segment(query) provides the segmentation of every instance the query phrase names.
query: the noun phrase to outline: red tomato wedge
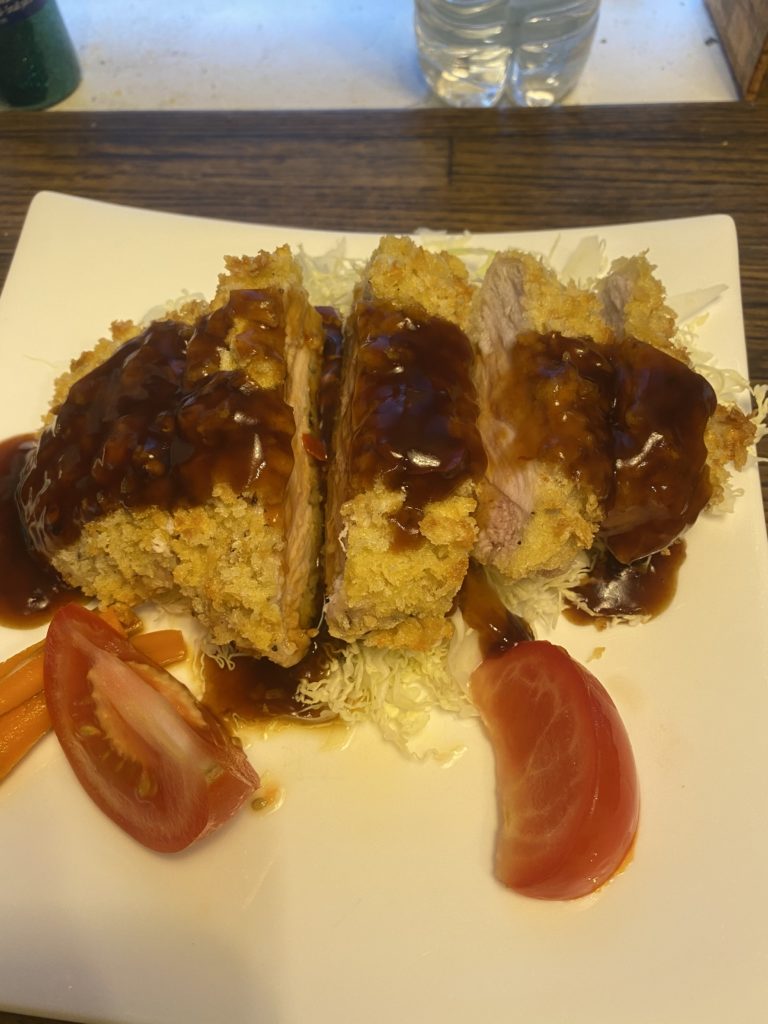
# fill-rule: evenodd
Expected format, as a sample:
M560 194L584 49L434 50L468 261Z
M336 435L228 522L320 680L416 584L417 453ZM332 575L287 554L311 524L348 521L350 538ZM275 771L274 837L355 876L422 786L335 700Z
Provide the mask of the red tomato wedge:
M45 695L54 729L75 774L95 803L128 834L150 849L163 852L178 852L213 831L233 816L260 782L242 749L216 717L194 698L187 688L93 612L77 605L67 605L53 616L46 639L44 675Z
M596 678L568 655L564 649L544 641L526 641L518 644L499 657L487 659L471 676L471 694L487 730L494 751L500 818L495 855L495 875L502 883L520 893L542 899L564 900L580 897L594 891L614 874L628 853L636 833L639 811L639 793L634 758L628 737L614 703Z

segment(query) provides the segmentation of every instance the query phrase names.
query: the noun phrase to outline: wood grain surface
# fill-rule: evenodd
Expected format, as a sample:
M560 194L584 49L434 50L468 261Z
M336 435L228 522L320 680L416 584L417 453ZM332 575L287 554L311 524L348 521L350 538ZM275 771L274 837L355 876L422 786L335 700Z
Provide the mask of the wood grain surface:
M38 190L47 189L148 208L258 222L343 230L408 231L420 226L458 230L512 230L593 225L722 213L733 216L739 235L743 299L752 381L768 383L768 102L639 106L573 107L550 110L471 111L439 109L398 112L195 112L3 113L0 125L0 282L4 279L30 200ZM763 495L768 509L768 473L763 468Z
M721 213L734 217L739 237L743 297L752 381L768 383L768 102L490 111L418 110L403 112L205 112L3 113L0 117L0 281L4 280L29 202L37 191L47 189L146 208L258 222L343 230L408 231L418 227L499 231L595 225ZM41 1024L42 1020L0 1012L1 1024ZM768 473L763 472L763 496L768 508Z

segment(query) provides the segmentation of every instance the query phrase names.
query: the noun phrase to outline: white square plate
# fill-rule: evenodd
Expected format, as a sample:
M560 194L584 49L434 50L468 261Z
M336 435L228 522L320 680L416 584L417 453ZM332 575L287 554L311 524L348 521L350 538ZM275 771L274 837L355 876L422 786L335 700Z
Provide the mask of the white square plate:
M599 644L606 652L592 667L614 697L633 741L642 787L642 818L633 861L604 891L581 901L558 905L526 900L498 887L491 874L495 811L492 757L476 721L457 723L453 734L466 743L466 753L449 767L410 761L365 728L343 746L326 733L289 728L248 744L253 764L286 791L283 806L270 815L242 812L224 831L185 854L161 857L141 848L103 817L76 784L54 737L48 736L0 787L0 1004L4 1009L115 1024L291 1024L504 1021L580 1024L754 1024L768 1020L768 822L765 811L768 782L768 551L757 470L753 464L735 480L743 492L732 515L702 518L691 533L675 603L648 625L598 633L591 627L559 626L553 636L584 662ZM0 438L34 430L50 398L53 377L119 318L140 318L152 307L187 291L211 294L223 255L300 242L313 256L327 250L342 234L227 223L136 210L44 193L32 203L0 304ZM520 246L565 260L586 233L604 238L608 258L647 250L671 296L720 283L727 286L699 331L699 347L714 352L719 363L746 373L736 234L729 218L713 216L678 221L475 238L489 247ZM0 629L0 656L8 656L34 637ZM348 253L365 257L377 240L372 235L349 235Z

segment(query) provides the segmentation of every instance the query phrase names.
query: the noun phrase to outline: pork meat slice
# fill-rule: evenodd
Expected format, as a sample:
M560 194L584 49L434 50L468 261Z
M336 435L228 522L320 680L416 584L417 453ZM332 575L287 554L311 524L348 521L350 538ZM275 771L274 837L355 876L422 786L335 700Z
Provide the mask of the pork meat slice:
M589 548L601 518L601 497L560 462L539 457L527 427L536 419L545 428L547 417L557 415L539 401L559 402L563 394L539 385L555 379L543 363L553 360L566 370L584 428L583 446L589 446L602 431L600 419L591 416L586 400L602 390L600 384L581 380L580 364L601 361L596 346L612 338L597 295L561 281L539 258L514 250L496 255L474 300L471 333L477 349L476 372L480 430L487 457L487 471L478 488L478 538L474 556L512 580L538 574L553 574L566 568L580 549ZM563 361L563 353L573 339L587 339L574 352ZM598 379L604 370L597 366ZM519 379L526 372L530 379Z

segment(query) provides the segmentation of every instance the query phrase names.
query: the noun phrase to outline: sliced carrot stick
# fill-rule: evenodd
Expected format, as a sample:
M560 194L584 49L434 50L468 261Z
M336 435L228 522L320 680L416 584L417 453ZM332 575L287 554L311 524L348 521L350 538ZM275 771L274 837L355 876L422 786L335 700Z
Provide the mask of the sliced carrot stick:
M44 648L45 640L43 639L18 652L7 659L0 664L0 678L4 677L8 674L19 664L23 662L32 655Z
M186 644L180 630L174 629L155 630L148 632L142 632L143 627L140 619L136 616L133 622L127 623L119 618L111 607L98 608L98 615L124 636L128 637L135 647L161 665L168 665L183 660L187 654Z
M40 641L13 656L0 664L0 715L6 714L43 689L44 641ZM188 652L181 630L167 629L137 634L130 641L142 652L161 665L169 665L184 660Z
M43 689L43 663L44 655L42 641L15 655L0 665L0 715L5 714Z
M126 631L121 621L115 612L111 607L100 607L94 610L105 622L122 635L126 636Z
M39 641L0 664L0 780L2 780L35 743L51 728L43 692L44 676L44 641ZM161 665L169 665L183 660L188 653L182 631L175 629L163 629L135 635L130 640L140 651ZM112 612L109 617L110 623L125 632Z
M135 633L139 632L144 628L141 619L132 612L124 611L123 618L120 618L111 605L104 607L100 607L96 609L97 614L123 636L132 637Z
M42 737L52 727L44 697L41 693L30 698L12 710L0 716L0 780L2 780Z
M131 643L140 651L161 665L168 665L184 660L187 654L186 644L182 632L177 629L163 629L135 635L130 638Z

